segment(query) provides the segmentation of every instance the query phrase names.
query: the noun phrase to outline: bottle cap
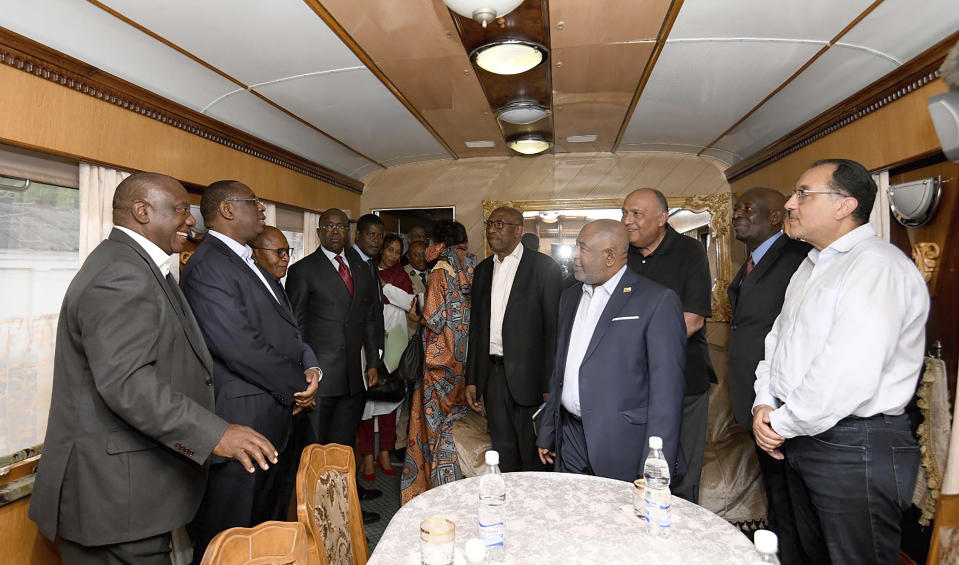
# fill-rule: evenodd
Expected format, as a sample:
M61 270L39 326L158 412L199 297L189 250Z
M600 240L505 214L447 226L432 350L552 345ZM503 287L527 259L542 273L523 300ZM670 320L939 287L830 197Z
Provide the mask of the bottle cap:
M493 450L490 450L485 452L485 463L491 466L499 464L499 455L497 451Z
M754 532L754 543L756 548L760 553L771 554L777 553L778 549L778 539L776 534L768 530L761 529Z
M662 449L662 438L658 436L649 436L649 447L652 449Z
M470 538L465 542L464 549L464 556L468 563L483 563L485 559L486 547L483 541L477 538Z

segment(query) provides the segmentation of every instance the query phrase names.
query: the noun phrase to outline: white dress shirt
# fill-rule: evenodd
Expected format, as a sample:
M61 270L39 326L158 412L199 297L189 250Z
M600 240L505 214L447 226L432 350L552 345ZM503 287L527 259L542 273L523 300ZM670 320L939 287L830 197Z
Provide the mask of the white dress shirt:
M493 270L491 287L490 338L489 354L503 356L503 350L502 327L506 308L517 269L523 254L524 245L520 241L509 255L501 262L495 253L493 259Z
M765 359L757 365L754 407L765 404L775 408L770 417L772 428L783 437L812 436L830 429L840 420L849 416L867 417L880 414L901 415L915 391L924 356L925 326L929 305L927 287L916 267L899 249L877 237L873 226L865 224L843 236L821 251L813 249L794 274L787 288L782 310L765 341Z
M248 245L240 243L225 235L214 230L210 229L207 234L215 237L225 244L235 253L240 257L243 261L256 275L275 300L279 301L271 286L263 275L252 257L252 248Z
M338 254L332 252L321 245L320 248L323 253L330 261L336 271L339 272L340 264L336 257L340 257L343 259L343 263L346 267L348 271L350 271L350 267L348 259L346 257L344 252L342 251Z
M117 229L130 236L151 258L165 277L170 274L170 269L169 260L171 256L165 252L155 244L145 237L123 226L113 226Z
M582 293L572 327L566 361L561 400L563 407L569 412L577 416L581 416L579 381L579 371L598 321L612 294L615 290L627 267L623 267L605 283L597 287L585 283L582 287Z

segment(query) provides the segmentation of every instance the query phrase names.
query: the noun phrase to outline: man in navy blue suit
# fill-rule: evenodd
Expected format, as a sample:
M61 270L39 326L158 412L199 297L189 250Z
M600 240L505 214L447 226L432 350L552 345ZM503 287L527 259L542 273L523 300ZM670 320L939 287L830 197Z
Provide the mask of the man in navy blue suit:
M627 269L628 234L623 224L610 220L598 220L585 225L578 237L574 255L575 277L583 284L570 287L561 296L557 352L549 398L537 441L540 460L555 464L556 471L588 474L629 481L642 475L650 435L663 439L663 449L674 479L684 471L679 441L685 380L686 333L681 302L674 292Z
M201 199L201 210L208 233L185 267L180 284L197 319L214 362L213 375L216 413L227 420L250 426L268 438L278 450L280 459L298 458L298 454L289 448L293 415L313 405L321 374L314 351L303 340L296 320L282 288L273 276L252 259L252 249L248 244L264 230L264 208L250 188L236 181L219 181L206 188ZM199 561L207 544L218 532L231 527L249 527L263 521L284 518L288 497L281 494L284 482L276 470L290 467L281 465L251 475L235 462L214 458L203 503L191 527L195 543L194 561Z

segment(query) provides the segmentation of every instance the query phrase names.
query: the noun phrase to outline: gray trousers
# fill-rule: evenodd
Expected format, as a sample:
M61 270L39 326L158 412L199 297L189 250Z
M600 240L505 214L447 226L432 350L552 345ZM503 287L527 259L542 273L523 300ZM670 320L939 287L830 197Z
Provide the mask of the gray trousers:
M63 565L171 565L171 533L160 535L133 541L101 546L86 546L58 537L57 544Z
M707 431L709 396L708 391L701 394L684 397L683 406L683 417L680 433L681 445L687 466L687 473L677 481L673 480L670 489L672 494L691 502L698 504L699 500L699 491L706 439Z

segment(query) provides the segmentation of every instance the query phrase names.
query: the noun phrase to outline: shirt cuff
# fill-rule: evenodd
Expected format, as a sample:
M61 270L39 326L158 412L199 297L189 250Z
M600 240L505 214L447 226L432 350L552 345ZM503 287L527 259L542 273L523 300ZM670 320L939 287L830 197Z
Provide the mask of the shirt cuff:
M801 431L797 430L785 407L781 407L769 413L770 425L777 434L787 439L802 435Z
M754 413L757 406L763 405L767 405L775 409L779 408L781 404L776 398L767 392L757 392L752 408L751 412Z

